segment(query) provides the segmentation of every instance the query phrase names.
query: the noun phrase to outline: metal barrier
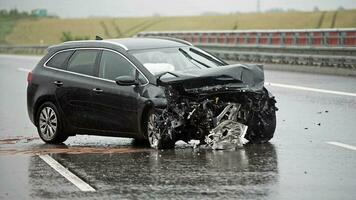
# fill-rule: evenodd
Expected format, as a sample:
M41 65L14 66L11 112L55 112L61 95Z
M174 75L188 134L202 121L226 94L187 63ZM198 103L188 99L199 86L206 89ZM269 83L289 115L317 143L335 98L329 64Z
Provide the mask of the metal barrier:
M192 43L197 46L209 52L218 56L223 59L229 60L253 62L289 64L337 67L356 69L356 29L351 28L349 29L321 29L299 30L263 30L229 31L197 31L175 32L141 32L136 37L172 37L182 39Z
M141 32L136 37L174 37L188 41L201 48L224 59L229 60L250 62L273 63L300 65L307 65L337 67L343 68L356 69L356 29L322 29L300 30L262 30L240 31L198 31L176 32ZM0 46L0 53L44 54L48 46L39 45L35 46L25 45L20 46L4 45Z
M198 43L207 44L217 44L240 45L257 45L262 46L266 45L279 46L290 46L329 47L356 47L356 29L352 28L346 29L322 29L292 30L257 30L235 31L202 31L162 32L142 32L136 35L139 37L146 36L154 36L173 37L185 40L194 44Z

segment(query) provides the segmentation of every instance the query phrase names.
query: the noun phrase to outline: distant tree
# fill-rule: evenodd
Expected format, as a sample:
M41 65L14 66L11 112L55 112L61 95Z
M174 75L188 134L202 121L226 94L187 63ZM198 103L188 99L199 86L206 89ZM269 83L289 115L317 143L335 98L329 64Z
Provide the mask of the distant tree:
M281 8L273 8L266 10L267 14L268 12L273 13L285 12L285 10Z
M342 6L339 6L337 10L340 11L344 11L346 9Z
M315 6L313 9L314 12L319 12L320 11L318 7L319 6Z

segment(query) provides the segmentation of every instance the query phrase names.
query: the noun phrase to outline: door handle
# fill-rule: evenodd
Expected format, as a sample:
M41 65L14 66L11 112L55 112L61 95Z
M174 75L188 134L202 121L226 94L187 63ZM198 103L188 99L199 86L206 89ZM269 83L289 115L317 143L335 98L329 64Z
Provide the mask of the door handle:
M95 92L98 93L102 93L103 91L103 90L99 88L98 88L91 89Z
M63 82L61 81L55 81L52 83L59 87L63 85Z

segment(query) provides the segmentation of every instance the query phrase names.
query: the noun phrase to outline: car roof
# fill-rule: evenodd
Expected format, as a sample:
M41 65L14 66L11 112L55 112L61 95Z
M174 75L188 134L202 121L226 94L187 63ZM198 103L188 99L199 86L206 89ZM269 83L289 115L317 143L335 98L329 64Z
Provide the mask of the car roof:
M174 38L169 39L155 38L125 38L121 39L114 39L106 40L112 42L126 46L128 50L141 50L145 49L162 48L176 47L187 46L188 44L178 40L172 39Z
M83 48L88 47L93 48L107 48L118 47L122 49L127 51L134 50L143 50L147 49L166 48L175 47L190 46L189 42L172 38L123 38L119 39L93 40L71 41L49 47L49 51L54 50L58 50L72 48Z

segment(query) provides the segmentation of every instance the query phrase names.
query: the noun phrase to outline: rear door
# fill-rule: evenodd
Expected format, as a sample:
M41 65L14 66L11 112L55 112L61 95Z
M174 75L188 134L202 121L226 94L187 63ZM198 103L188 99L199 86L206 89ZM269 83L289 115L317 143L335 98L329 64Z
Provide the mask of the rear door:
M75 127L80 128L85 128L90 129L94 128L95 119L93 111L91 107L91 95L92 89L96 87L95 85L97 80L94 75L97 67L100 55L100 50L94 49L77 49L73 54L68 61L66 65L65 71L66 73L55 81L57 84L56 97L62 109L69 124Z
M119 76L129 76L136 77L136 72L137 70L129 60L118 52L107 50L103 50L98 71L98 77L102 80L98 80L98 83L94 89L92 99L93 108L97 118L96 128L102 130L133 134L138 132L138 99L139 95L138 90L140 86L120 86L115 83L115 78Z

